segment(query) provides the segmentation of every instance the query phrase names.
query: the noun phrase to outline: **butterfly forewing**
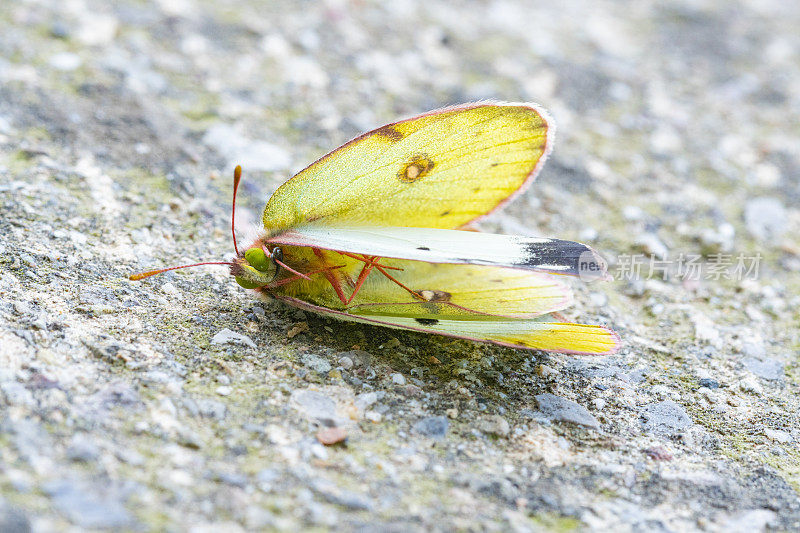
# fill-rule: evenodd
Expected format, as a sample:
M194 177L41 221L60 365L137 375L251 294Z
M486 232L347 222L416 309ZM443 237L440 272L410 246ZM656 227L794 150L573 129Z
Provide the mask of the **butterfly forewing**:
M583 244L566 240L489 234L476 232L423 228L365 226L361 227L339 225L329 226L314 223L298 226L270 238L270 242L351 252L386 257L409 259L437 263L473 264L514 268L569 275L578 275L591 279L603 279L606 275L605 262L594 250Z
M435 111L373 130L340 147L311 165L281 186L269 200L263 215L264 225L271 234L308 222L365 224L383 226L403 226L437 228L457 228L493 210L534 177L550 148L552 132L543 111L531 104L478 103Z

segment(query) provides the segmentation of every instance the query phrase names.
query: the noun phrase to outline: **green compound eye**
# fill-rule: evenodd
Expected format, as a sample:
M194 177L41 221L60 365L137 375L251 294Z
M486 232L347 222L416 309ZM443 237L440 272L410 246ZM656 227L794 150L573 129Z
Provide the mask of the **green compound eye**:
M260 272L267 272L272 266L270 261L263 249L254 247L247 250L244 255L247 262Z

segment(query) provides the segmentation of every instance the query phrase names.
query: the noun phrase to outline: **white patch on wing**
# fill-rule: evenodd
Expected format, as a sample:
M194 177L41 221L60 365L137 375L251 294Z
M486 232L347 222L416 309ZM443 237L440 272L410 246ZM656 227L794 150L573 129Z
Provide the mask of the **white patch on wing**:
M550 270L559 271L568 270L570 267L567 265L556 265L544 264L540 264L537 268L544 270Z
M366 227L318 225L309 224L296 227L268 239L269 242L291 245L304 246L384 257L417 260L435 263L455 263L487 265L578 275L578 258L585 253L596 254L591 249L583 244L555 239L522 237L443 229L398 227Z

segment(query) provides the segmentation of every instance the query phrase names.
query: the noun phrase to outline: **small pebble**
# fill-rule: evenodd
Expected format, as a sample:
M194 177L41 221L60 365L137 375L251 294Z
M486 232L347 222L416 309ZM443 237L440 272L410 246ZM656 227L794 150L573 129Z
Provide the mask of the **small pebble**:
M75 70L81 66L83 61L79 55L69 52L63 52L53 55L49 60L49 65L57 70L68 72Z
M739 388L744 392L753 394L757 396L762 395L763 391L762 387L754 376L748 376L739 381Z
M643 453L655 461L671 461L674 455L665 448L661 446L652 446L654 447L647 448L643 450Z
M699 383L698 383L700 387L705 387L709 389L716 389L720 387L720 383L717 381L713 379L709 378L704 378L699 380Z
M744 216L746 226L751 235L757 238L765 241L779 238L785 233L788 222L788 215L782 202L776 198L764 197L750 199L745 205L745 212Z
M332 368L332 366L328 360L315 354L304 354L301 358L301 360L305 366L320 374L327 374Z
M603 293L597 292L593 292L588 295L593 306L598 307L602 307L608 304L608 297Z
M449 426L449 423L447 418L443 416L434 416L421 419L413 425L413 430L418 434L437 439L443 439L445 436Z
M309 331L309 326L306 321L296 323L289 329L287 333L287 337L291 339L300 334Z
M364 415L364 418L372 422L379 422L382 420L383 416L382 414L376 411L370 410L371 411L367 411Z
M507 437L510 433L510 426L507 420L501 416L497 415L490 415L481 418L477 424L478 429L485 433L501 437Z
M545 393L536 396L535 398L538 405L538 410L534 415L543 417L547 420L570 423L596 429L600 427L598 420L584 407L577 403L549 393Z
M249 337L226 328L224 328L215 335L211 340L211 344L243 344L253 348L257 348L255 344Z
M742 362L745 367L751 372L757 376L766 380L775 381L782 380L784 377L784 364L780 361L769 358L765 358L762 360L754 358L745 358Z
M781 430L774 430L769 428L765 428L764 432L767 437L774 441L784 444L789 444L794 440L791 433Z
M538 375L545 378L557 375L558 371L547 365L541 364L536 367L535 373Z
M318 431L316 435L317 440L324 445L328 446L343 442L347 439L347 433L345 429L340 427L327 427Z
M661 402L650 404L645 406L642 411L643 427L646 433L669 436L678 434L692 425L692 421L685 409L680 405L671 400L666 400Z

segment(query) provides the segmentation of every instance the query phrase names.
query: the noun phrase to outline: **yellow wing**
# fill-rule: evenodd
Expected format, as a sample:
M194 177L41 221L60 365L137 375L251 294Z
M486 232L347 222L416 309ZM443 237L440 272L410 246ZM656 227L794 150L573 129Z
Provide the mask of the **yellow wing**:
M552 132L544 112L533 104L474 103L439 110L378 128L351 141L318 160L278 188L268 202L263 215L264 226L272 234L306 222L331 222L378 226L397 226L454 229L490 212L532 180L551 148Z
M398 282L393 281L376 269L371 272L351 303L345 307L330 284L324 281L308 282L301 280L281 288L277 292L328 308L342 310L358 315L389 315L419 318L454 318L486 315L530 318L564 309L572 304L572 292L567 285L551 276L535 272L505 268L470 265L440 264L383 258L378 263L386 266L386 273ZM349 297L363 263L329 252L334 257L330 263L349 265L342 272L341 283ZM415 292L419 296L414 296L400 284Z
M534 319L502 319L495 317L485 317L481 319L423 319L404 316L386 315L356 315L345 312L311 304L305 301L282 295L275 295L278 299L299 308L343 320L441 335L495 344L520 349L543 350L564 353L588 355L608 355L618 351L620 344L618 335L607 328L600 326L548 321L553 316L547 315Z
M323 279L301 280L269 290L274 297L297 307L345 320L487 342L518 348L547 350L565 353L606 354L615 352L619 346L619 337L609 329L599 326L565 323L551 314L568 306L572 300L571 290L561 281L540 273L496 267L452 264L434 264L417 261L382 258L378 262L395 281L376 268L369 275L351 303L347 306L338 297L331 284ZM363 262L325 250L326 262L343 266L335 271L347 297L352 293ZM305 249L286 248L286 256L298 257ZM301 260L293 266L301 267Z

